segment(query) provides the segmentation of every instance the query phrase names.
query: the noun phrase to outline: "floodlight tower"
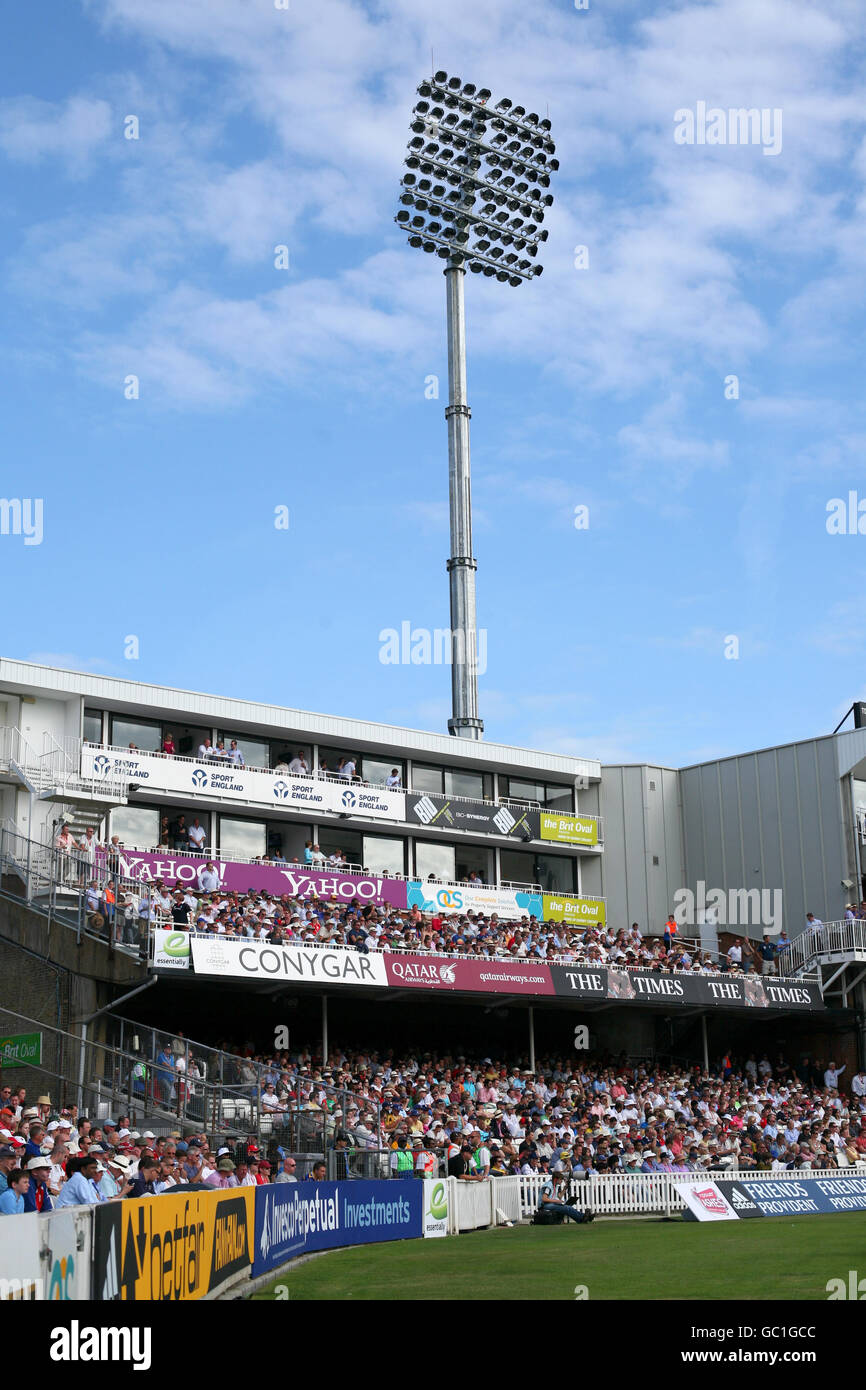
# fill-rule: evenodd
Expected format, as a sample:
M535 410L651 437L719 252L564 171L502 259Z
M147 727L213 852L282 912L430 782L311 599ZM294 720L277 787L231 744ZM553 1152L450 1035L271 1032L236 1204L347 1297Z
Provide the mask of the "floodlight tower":
M472 552L469 426L470 412L467 401L464 290L465 267L515 287L542 274L542 266L534 261L549 232L540 226L554 199L549 192L550 174L558 169L550 122L505 98L490 108L491 92L440 71L417 87L419 98L414 107L397 223L408 231L409 244L445 260L449 384L448 423L451 554L449 559L452 662L452 715L447 724L451 735L480 740L484 725L478 714L475 561Z

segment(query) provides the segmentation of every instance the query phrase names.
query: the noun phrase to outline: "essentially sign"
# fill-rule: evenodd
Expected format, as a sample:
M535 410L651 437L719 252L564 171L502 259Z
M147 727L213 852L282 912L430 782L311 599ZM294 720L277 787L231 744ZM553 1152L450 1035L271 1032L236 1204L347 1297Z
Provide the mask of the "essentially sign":
M496 915L512 920L533 916L540 920L542 912L542 894L468 884L448 885L412 880L408 882L408 908L417 905L422 912L450 914L482 913L488 916Z
M426 1181L359 1180L346 1183L335 1182L272 1184L255 1188L255 1239L252 1275L256 1277L298 1256L312 1251L422 1236Z
M381 953L363 953L348 949L330 950L324 947L286 943L279 945L232 938L193 935L191 939L193 964L196 974L238 978L282 980L292 983L376 985L387 986L385 958Z
M384 956L387 970L387 984L396 987L413 987L423 989L539 995L556 993L549 968L544 962L533 962L459 957L429 957L404 954L388 953Z
M245 1187L207 1192L190 1188L152 1198L128 1199L121 1203L107 1203L94 1208L95 1227L92 1298L165 1301L200 1299L252 1264L256 1190Z
M598 822L594 818L568 814L562 814L543 811L538 813L539 825L538 839L545 841L575 845L594 846L598 845Z
M544 920L560 922L567 926L591 926L597 924L604 926L606 921L606 905L605 900L544 893L542 909Z
M0 1036L0 1066L5 1065L9 1066L25 1064L39 1066L42 1061L42 1032Z
M153 964L154 968L164 970L190 970L190 944L191 938L189 932L163 929L154 929L153 934L154 941Z
M811 1214L829 1214L841 1211L866 1211L866 1174L855 1172L850 1177L842 1173L811 1174L807 1177L796 1176L791 1170L767 1179L751 1181L747 1178L717 1180L713 1183L700 1185L697 1192L688 1184L676 1184L677 1190L686 1201L689 1210L697 1220L730 1219ZM723 1205L727 1215L716 1215ZM705 1200L701 1201L701 1189L705 1190ZM693 1200L689 1200L689 1191L695 1194Z
M370 875L354 875L309 869L299 864L284 866L238 863L197 856L175 855L170 853L125 851L119 854L118 871L121 876L145 883L161 881L168 887L186 886L199 887L199 874L211 862L218 876L220 889L233 893L266 892L273 897L289 896L306 898L314 896L350 902L356 899L375 905L392 905L402 910L407 908L407 885L405 881ZM106 853L101 849L97 854L97 867L105 873Z
M215 762L202 762L134 750L115 750L84 746L81 758L82 776L97 780L116 775L138 784L143 791L195 792L216 797L274 806L284 810L308 813L329 812L348 816L404 822L406 793L315 777L296 777L267 770L238 768Z
M423 1237L428 1238L438 1238L448 1235L448 1184L438 1179L423 1179Z

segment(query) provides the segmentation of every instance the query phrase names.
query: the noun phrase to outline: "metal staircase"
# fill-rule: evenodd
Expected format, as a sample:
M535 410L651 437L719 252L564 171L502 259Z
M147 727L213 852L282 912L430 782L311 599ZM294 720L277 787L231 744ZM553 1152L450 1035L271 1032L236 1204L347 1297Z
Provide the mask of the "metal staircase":
M114 773L98 777L81 774L81 741L76 738L59 741L49 733L44 734L44 751L37 755L18 728L0 726L0 776L6 774L36 800L57 803L62 821L69 825L75 837L80 839L89 825L96 831L110 810L127 802L128 781Z
M854 991L866 978L866 920L837 920L823 924L819 930L806 929L786 949L780 960L780 969L784 966L785 973L793 977L818 972L823 996L840 995L843 1008L854 1002Z

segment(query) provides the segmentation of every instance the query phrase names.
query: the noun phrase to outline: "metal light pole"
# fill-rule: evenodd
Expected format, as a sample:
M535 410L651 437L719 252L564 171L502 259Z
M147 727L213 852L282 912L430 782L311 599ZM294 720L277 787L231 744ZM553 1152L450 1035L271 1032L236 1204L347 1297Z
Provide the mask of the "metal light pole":
M478 640L475 589L476 561L472 552L469 429L470 411L467 400L464 288L465 267L513 286L542 274L542 266L531 263L548 234L538 228L554 199L548 192L550 173L558 169L548 122L505 99L489 110L490 91L439 71L417 89L422 100L416 103L400 201L404 206L394 219L409 232L409 244L445 259L448 352L449 402L445 412L448 428L451 556L448 561L451 627L452 715L447 724L451 735L480 740L484 727L478 712ZM479 212L473 210L479 199L485 200Z
M461 737L479 739L483 736L483 723L478 715L477 648L475 573L477 566L472 551L469 421L471 414L467 401L464 283L465 271L462 265L450 261L445 271L447 311L449 402L445 412L448 427L449 483L451 554L447 566L450 578L452 716L448 723L449 733Z

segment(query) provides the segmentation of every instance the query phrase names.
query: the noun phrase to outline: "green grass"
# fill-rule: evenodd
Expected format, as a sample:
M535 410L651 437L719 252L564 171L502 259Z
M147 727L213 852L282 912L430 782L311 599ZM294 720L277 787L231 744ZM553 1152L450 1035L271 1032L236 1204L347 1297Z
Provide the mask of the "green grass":
M839 1214L712 1223L598 1220L589 1226L523 1227L468 1233L443 1239L403 1241L327 1253L301 1265L252 1297L273 1300L275 1284L285 1286L290 1300L410 1301L415 1300L575 1300L575 1285L586 1285L589 1300L827 1300L826 1282L860 1267L866 1275L866 1213Z

